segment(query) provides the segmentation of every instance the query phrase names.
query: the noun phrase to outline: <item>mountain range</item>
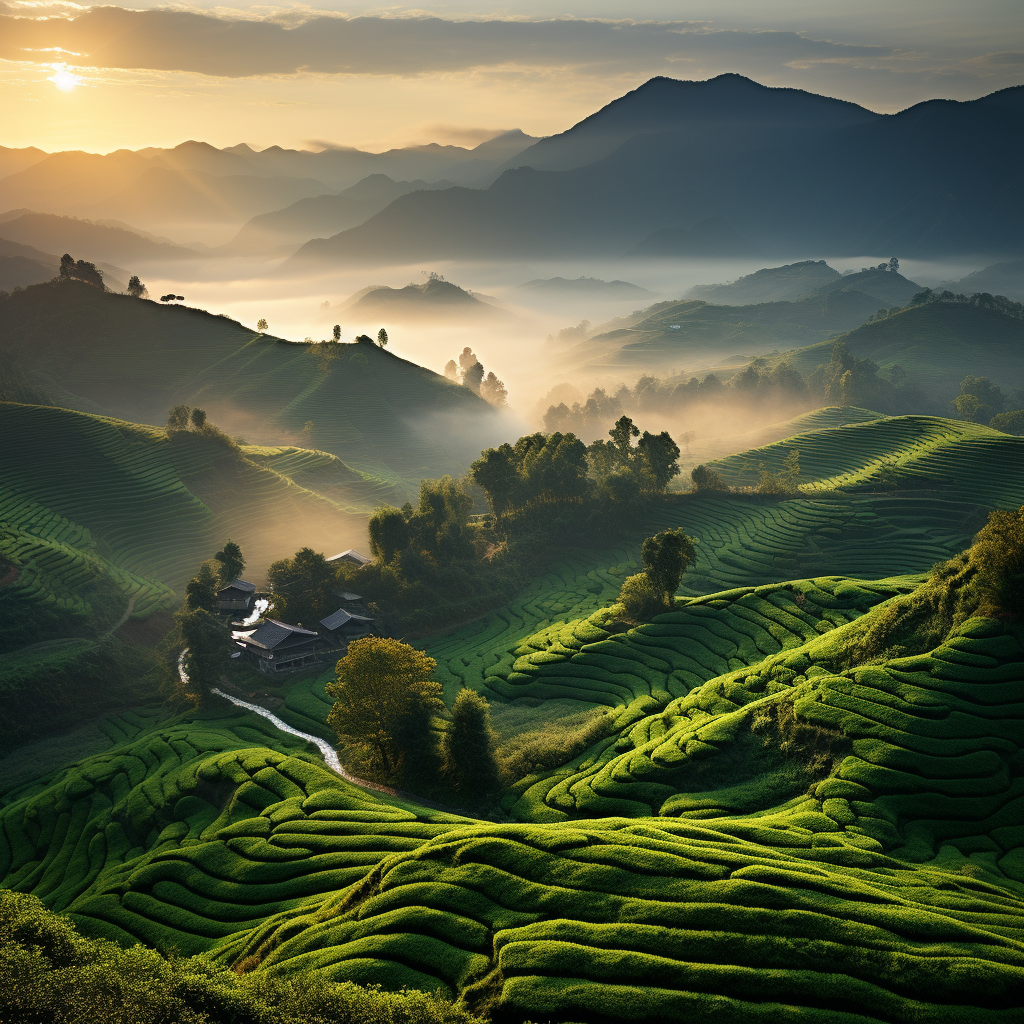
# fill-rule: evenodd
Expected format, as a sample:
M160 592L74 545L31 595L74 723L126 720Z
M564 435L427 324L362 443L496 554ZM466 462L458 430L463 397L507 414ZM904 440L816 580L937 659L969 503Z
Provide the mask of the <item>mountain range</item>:
M313 262L400 262L429 258L554 257L586 253L693 256L724 252L879 254L929 256L952 253L1019 253L1024 246L1024 211L1019 172L1024 154L1024 87L1008 88L971 102L931 100L891 115L793 89L769 88L730 73L701 83L655 78L560 135L539 141L505 163L505 170L485 189L457 188L402 196L367 222L328 239L310 240L290 261L296 271Z

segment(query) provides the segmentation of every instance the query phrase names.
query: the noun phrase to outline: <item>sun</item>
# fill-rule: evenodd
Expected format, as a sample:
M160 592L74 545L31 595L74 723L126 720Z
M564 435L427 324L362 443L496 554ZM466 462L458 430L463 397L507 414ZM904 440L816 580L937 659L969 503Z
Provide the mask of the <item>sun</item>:
M79 77L71 72L66 64L53 64L54 74L47 79L55 84L58 89L69 92L75 89L80 82Z

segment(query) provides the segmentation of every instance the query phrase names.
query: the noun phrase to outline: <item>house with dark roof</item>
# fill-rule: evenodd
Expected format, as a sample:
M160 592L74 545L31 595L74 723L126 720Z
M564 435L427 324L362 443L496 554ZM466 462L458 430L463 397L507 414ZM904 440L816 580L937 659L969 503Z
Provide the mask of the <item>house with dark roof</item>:
M326 559L330 563L345 563L359 568L369 563L372 559L353 549L349 549Z
M342 607L319 622L321 636L330 637L340 645L346 645L351 640L373 634L374 618L358 614Z
M272 673L297 669L316 663L323 652L333 649L334 644L313 631L267 618L254 632L236 637L236 643L246 655L255 660L256 666L261 672Z
M239 611L250 612L256 599L256 585L240 579L236 579L231 583L217 591L217 612L230 613Z

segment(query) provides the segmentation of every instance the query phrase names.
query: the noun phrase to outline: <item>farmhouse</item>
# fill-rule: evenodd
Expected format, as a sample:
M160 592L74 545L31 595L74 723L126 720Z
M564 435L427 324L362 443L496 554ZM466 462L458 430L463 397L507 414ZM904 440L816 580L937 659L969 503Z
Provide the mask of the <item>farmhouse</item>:
M240 611L249 612L254 604L256 591L255 585L240 579L236 579L231 583L217 591L217 612L233 612Z
M273 620L267 619L253 633L236 637L236 642L249 657L255 659L258 671L270 673L300 668L315 663L320 653L333 647L333 643L324 640L317 632Z
M319 622L320 632L325 637L329 636L334 639L340 644L347 644L350 640L370 635L374 625L374 619L363 615L357 614L342 607Z
M352 549L348 549L327 559L328 563L336 563L340 562L352 565L358 568L368 564L372 559Z

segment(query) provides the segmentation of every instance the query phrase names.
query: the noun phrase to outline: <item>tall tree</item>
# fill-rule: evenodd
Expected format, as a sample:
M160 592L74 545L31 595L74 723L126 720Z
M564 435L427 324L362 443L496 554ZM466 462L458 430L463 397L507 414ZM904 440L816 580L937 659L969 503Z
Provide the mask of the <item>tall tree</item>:
M205 427L207 420L207 415L205 410L197 407L192 410L190 420L193 428L200 431Z
M148 296L148 290L145 284L143 284L137 275L132 275L128 283L127 289L127 293L134 298L144 298Z
M224 586L239 578L244 570L245 562L240 546L228 538L223 548L214 555L215 560L220 563L219 572L220 581Z
M332 334L334 342L340 342L341 333L341 329L340 325L334 325Z
M659 533L644 540L641 553L645 573L654 589L660 596L664 605L669 607L685 570L696 561L695 541L679 528L674 528Z
M375 511L369 522L369 539L372 554L384 564L390 564L402 550L408 547L411 535L407 521L401 510L392 506L382 506Z
M187 607L180 610L175 617L179 643L186 652L181 663L187 679L179 679L178 691L195 703L203 702L213 688L217 686L227 665L230 651L229 635L223 626L210 611L202 607Z
M462 799L471 805L478 805L495 796L500 790L498 769L494 753L495 734L491 726L488 702L476 691L467 688L460 691L451 710L451 724L442 741L444 769L445 777Z
M493 372L489 372L480 385L480 395L493 406L499 408L507 406L507 391L503 382Z
M210 612L215 612L217 605L217 591L219 583L218 575L213 566L210 562L202 562L196 574L186 585L185 592L185 599L187 607L191 610L201 609Z
M269 326L267 320L264 318L260 318L257 322L257 330L261 333L265 333L268 329Z
M378 332L377 339L378 346L382 348L386 347L388 343L388 335L386 330L382 327Z
M407 644L392 638L368 637L350 642L346 655L336 663L336 679L326 685L326 693L335 701L327 721L340 738L365 747L374 755L385 777L393 780L400 777L406 754L400 739L412 728L424 733L430 730L429 715L440 706L441 685L428 679L436 667L436 661Z

